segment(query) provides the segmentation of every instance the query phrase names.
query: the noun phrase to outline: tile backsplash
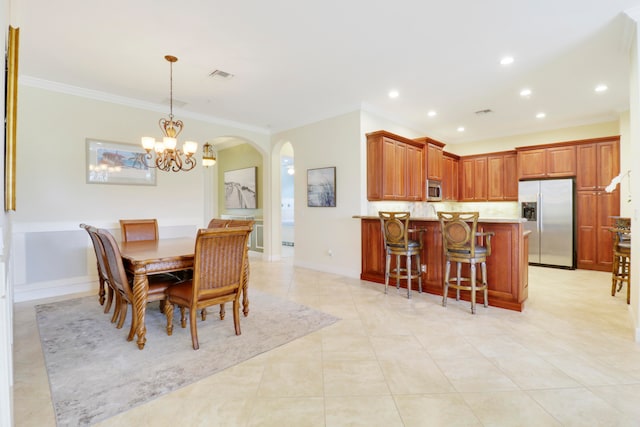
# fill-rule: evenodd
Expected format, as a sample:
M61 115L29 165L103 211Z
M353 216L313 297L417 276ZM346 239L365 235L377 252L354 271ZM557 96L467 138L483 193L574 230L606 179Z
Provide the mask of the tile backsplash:
M379 211L409 211L413 217L431 218L436 217L436 211L476 211L480 212L480 218L511 219L521 218L518 206L518 202L423 202L383 201L381 202L369 202L367 215L373 216L377 216Z

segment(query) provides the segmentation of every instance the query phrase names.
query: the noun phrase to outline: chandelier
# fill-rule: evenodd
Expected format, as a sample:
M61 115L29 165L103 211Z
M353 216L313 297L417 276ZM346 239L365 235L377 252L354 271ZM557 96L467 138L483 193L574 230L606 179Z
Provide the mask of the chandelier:
M177 148L177 137L181 132L184 126L182 120L174 120L173 111L172 70L173 63L177 62L178 58L167 54L165 58L170 64L170 110L169 119L161 118L159 121L159 125L164 135L161 141L157 141L152 137L142 137L141 141L142 145L146 152L144 158L144 162L147 167L157 168L163 171L191 171L196 165L196 160L192 157L197 150L197 143L192 141L185 141L181 149ZM205 146L209 145L209 150L211 155L213 151L210 145L206 143ZM210 163L207 159L205 151L204 163ZM215 164L215 155L213 158Z

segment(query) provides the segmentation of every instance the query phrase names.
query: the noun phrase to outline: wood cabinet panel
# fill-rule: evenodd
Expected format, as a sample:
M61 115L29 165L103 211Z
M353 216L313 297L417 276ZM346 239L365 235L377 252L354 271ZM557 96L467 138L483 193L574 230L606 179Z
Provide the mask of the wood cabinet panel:
M518 201L518 187L517 164L517 156L514 152L513 154L506 154L504 157L504 201Z
M458 185L459 183L459 173L458 175L459 162L457 158L444 155L443 160L443 178L442 182L443 200L450 201L457 201L459 197Z
M613 237L610 230L612 223L611 216L619 216L619 189L611 193L600 191L578 191L577 196L577 268L604 271L611 271L612 265Z
M427 157L428 161L427 174L427 179L432 180L439 181L443 181L443 152L442 148L437 146L433 144L427 144Z
M517 155L518 157L517 161L518 173L519 179L532 179L545 177L546 169L546 156L545 149L533 149L535 150L519 151Z
M473 157L465 157L461 159L462 174L461 179L461 201L486 201L488 196L487 183L488 176L487 173L487 156L475 156Z
M372 201L379 200L401 200L416 201L423 200L425 196L424 181L424 144L417 142L383 131L367 134L367 198Z
M406 162L407 166L406 183L406 200L417 201L423 200L425 196L425 182L423 172L424 152L422 148L410 145L406 145Z
M519 151L517 155L518 179L524 179L552 178L565 177L571 177L576 175L576 149L575 145L562 145L564 146L546 148L530 149Z
M570 146L564 146L546 149L546 177L570 177L576 175L576 147L572 145Z
M597 179L596 184L598 189L604 189L608 186L612 179L620 173L620 168L619 141L614 142L605 142L597 144L597 155L596 159L597 169Z
M500 155L496 155L492 156L488 156L487 162L488 168L488 200L494 201L496 200L504 200L504 156Z
M577 191L592 190L596 190L597 188L598 177L597 170L597 149L596 144L585 144L577 147L577 166L576 187Z

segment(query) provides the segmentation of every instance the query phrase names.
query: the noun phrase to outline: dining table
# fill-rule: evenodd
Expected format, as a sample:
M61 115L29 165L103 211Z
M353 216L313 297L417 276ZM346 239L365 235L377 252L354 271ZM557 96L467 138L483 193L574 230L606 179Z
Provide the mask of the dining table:
M149 275L175 272L194 268L195 238L181 237L179 238L169 238L153 240L120 242L120 250L125 270L133 276L132 290L133 294L133 315L136 320L136 332L138 348L142 350L146 342L146 333L145 318L149 285L148 279ZM248 265L243 278L242 290L243 294L243 314L248 317L249 307L249 302L247 294L248 270Z

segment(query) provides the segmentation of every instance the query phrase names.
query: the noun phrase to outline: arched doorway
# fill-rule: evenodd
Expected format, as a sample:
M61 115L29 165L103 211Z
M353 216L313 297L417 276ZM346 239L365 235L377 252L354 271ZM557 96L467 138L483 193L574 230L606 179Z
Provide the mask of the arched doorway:
M282 145L280 152L280 189L281 221L281 239L282 243L281 254L282 257L292 257L294 252L294 244L295 240L294 236L295 224L294 208L295 180L294 153L291 143L287 142Z

